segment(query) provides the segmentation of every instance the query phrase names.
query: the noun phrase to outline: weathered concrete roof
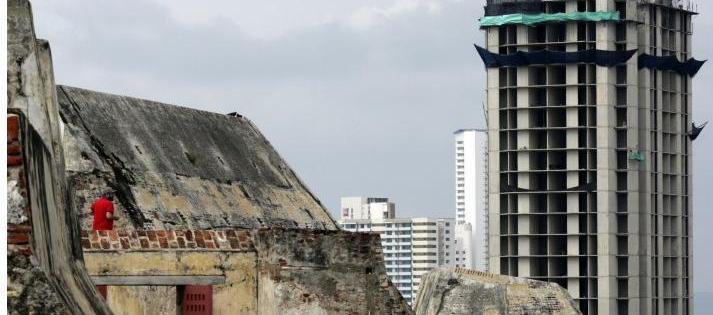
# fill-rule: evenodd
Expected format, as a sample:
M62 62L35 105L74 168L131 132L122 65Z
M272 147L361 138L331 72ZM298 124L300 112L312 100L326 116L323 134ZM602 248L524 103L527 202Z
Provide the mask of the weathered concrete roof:
M512 277L462 269L434 269L423 277L418 296L414 305L414 310L417 315L462 314L501 314L524 315L576 315L581 314L574 301L566 290L557 284L523 278Z
M122 208L118 212L128 214L129 222L120 222L120 228L137 228L160 229L187 228L204 229L234 227L308 227L320 229L337 229L328 212L300 180L250 120L243 117L219 114L129 97L114 95L59 85L57 91L64 128L65 159L69 176L80 212L87 212L90 204L106 186L116 189Z

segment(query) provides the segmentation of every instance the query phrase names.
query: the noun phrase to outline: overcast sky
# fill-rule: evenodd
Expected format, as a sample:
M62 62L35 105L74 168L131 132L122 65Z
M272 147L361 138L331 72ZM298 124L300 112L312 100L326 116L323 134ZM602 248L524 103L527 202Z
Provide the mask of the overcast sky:
M340 196L385 196L395 200L400 216L454 216L452 132L457 129L483 126L484 69L471 44L483 42L475 21L482 13L482 1L434 0L343 0L197 1L193 0L77 1L37 1L33 1L37 36L50 40L57 83L117 94L128 95L222 113L237 111L252 119L336 217ZM706 162L713 157L713 126L694 143L694 257L697 291L708 291L713 278L713 247L705 243L713 238L713 195L709 191L713 181L713 166ZM713 66L707 63L694 80L694 121L713 120ZM713 53L713 42L699 30L713 30L712 17L703 18L713 9L711 1L698 1L701 17L694 18L694 57L707 60Z

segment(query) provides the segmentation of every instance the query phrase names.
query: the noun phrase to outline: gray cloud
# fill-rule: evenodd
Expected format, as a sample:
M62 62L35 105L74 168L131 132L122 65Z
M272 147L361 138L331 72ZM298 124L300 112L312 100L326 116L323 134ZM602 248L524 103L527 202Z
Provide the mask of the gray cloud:
M193 1L142 1L82 1L37 1L33 2L38 35L51 41L58 83L178 104L219 112L239 111L254 121L335 215L341 195L381 195L393 198L401 215L453 216L452 130L482 125L481 105L484 94L484 71L471 43L483 41L475 21L482 11L480 1L437 1L415 0L377 1L320 1L218 2L212 8ZM713 280L713 273L704 267L713 262L713 248L703 242L713 238L713 230L706 228L713 220L713 212L705 206L713 203L713 194L708 193L713 167L707 161L712 154L713 129L707 131L694 143L694 227L696 288L704 291ZM713 120L713 111L707 101L713 99L713 71L708 63L694 80L694 121ZM713 54L713 46L704 33L713 26L706 14L713 4L700 0L701 15L694 22L694 57L705 59Z

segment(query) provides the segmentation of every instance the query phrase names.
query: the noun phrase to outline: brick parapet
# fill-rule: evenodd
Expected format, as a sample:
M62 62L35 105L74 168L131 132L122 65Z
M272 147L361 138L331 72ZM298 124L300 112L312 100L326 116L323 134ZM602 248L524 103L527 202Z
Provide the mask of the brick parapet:
M254 249L249 230L237 230L230 229L226 230L139 230L127 231L119 230L97 231L81 231L81 241L82 247L85 252L120 251L253 251Z

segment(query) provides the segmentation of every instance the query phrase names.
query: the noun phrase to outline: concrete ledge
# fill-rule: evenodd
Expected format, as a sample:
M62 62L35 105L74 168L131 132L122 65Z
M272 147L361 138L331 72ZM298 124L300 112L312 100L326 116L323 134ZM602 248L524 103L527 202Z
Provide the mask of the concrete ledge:
M90 276L95 285L126 286L165 286L188 285L216 285L225 284L225 276L171 276L94 276Z

